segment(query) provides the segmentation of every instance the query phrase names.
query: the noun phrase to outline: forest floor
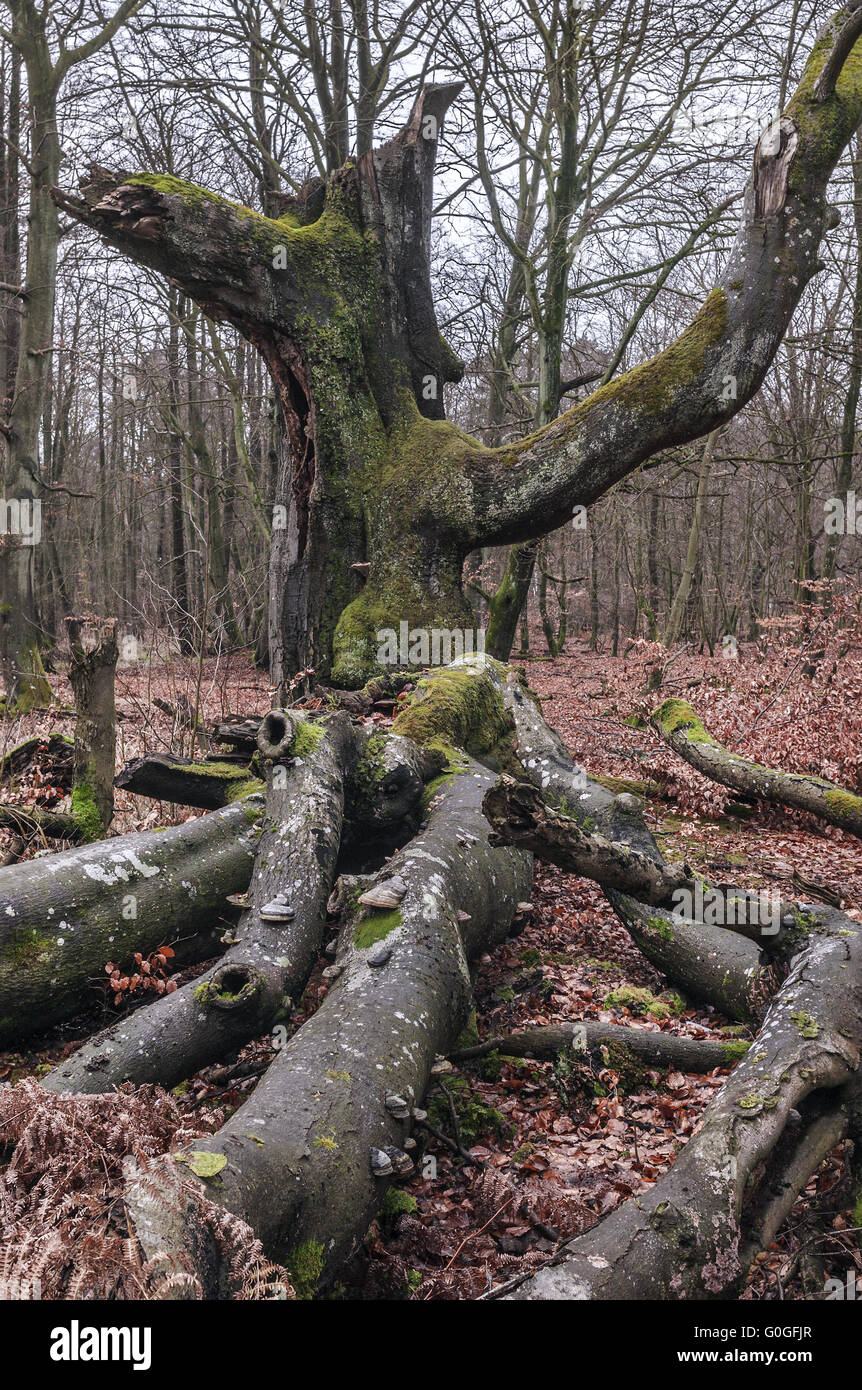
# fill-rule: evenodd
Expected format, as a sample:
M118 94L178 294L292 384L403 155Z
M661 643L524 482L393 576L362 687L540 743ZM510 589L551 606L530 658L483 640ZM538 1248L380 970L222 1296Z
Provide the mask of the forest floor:
M564 1056L553 1063L510 1059L498 1051L461 1068L440 1059L426 1103L433 1127L450 1141L428 1136L413 1179L391 1191L358 1256L333 1294L348 1298L469 1299L492 1295L501 1285L548 1259L558 1240L583 1232L627 1197L651 1186L673 1162L727 1073L702 1076L667 1072L618 1073L612 1065L591 1071ZM530 684L543 700L545 715L589 774L632 782L645 799L647 820L669 858L683 858L708 879L805 899L817 895L819 884L838 891L849 913L862 922L862 844L808 817L758 807L744 820L726 813L728 794L698 776L637 722L664 697L678 694L692 701L718 738L758 760L795 770L809 768L859 791L862 786L862 647L842 641L842 661L831 666L820 650L808 673L796 633L793 643L741 650L735 661L686 652L664 667L661 690L647 696L646 677L659 658L654 647L637 643L626 658L592 654L583 641L571 641L564 657L525 661ZM524 932L481 958L475 984L480 1039L497 1038L529 1025L589 1019L698 1037L728 1038L729 1021L711 1010L688 1007L639 953L596 885L537 864L531 917ZM252 714L269 707L269 685L243 654L191 670L186 662L159 662L154 659L118 670L119 764L148 750L194 753L194 736L153 700L177 707L184 694L210 726L229 712ZM804 1298L817 1291L818 1281L862 1268L845 1146L839 1146L812 1179L772 1247L757 1260L746 1285L744 1299ZM103 981L94 981L94 1005L85 1017L32 1042L27 1051L0 1053L0 1082L39 1074L116 1013ZM208 1068L181 1090L180 1106L189 1122L204 1116L215 1126L248 1097L254 1079L225 1085L223 1070ZM119 792L114 828L117 833L179 821L196 813ZM60 804L48 769L38 767L3 798L46 807ZM44 711L1 731L7 748L32 733L73 730L73 716ZM292 1022L299 1027L326 994L320 962ZM240 1061L269 1055L268 1034L240 1053ZM61 708L71 705L67 681L52 679ZM0 837L0 858L10 836Z

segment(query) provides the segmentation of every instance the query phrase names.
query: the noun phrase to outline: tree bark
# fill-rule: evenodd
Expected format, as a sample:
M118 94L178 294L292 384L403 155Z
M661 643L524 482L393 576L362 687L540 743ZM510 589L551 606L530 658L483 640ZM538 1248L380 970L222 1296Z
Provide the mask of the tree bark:
M336 963L341 972L323 1004L278 1055L251 1098L214 1137L199 1141L194 1149L225 1158L216 1184L190 1176L183 1181L248 1220L271 1253L280 1252L289 1268L312 1268L310 1293L319 1281L329 1279L358 1245L389 1184L372 1166L374 1151L401 1150L410 1125L387 1108L387 1094L409 1101L423 1094L435 1055L450 1048L467 1018L471 999L468 959L506 937L531 878L531 858L515 850L491 848L480 802L493 776L470 759L431 797L427 829L389 862L377 879L400 878L407 887L396 911L369 911L357 902L349 911L340 934ZM218 1285L219 1271L202 1269L192 1225L176 1219L186 1209L182 1192L171 1192L176 1161L161 1162L169 1205L152 1200L153 1171L128 1179L124 1196L145 1252L186 1255L211 1291Z
M91 983L104 978L107 961L125 962L135 950L147 953L174 940L202 936L200 959L217 950L220 918L230 923L235 916L225 898L248 888L265 804L262 797L253 797L209 815L162 831L132 834L4 868L0 874L0 1044L16 1041L75 1015L92 999Z
M241 797L263 789L264 784L246 764L230 761L221 762L216 758L203 762L163 753L149 753L126 764L114 780L115 786L138 795L144 795L158 800L210 810L222 807Z
M651 716L650 724L675 752L698 771L712 780L746 795L811 813L855 835L862 835L862 797L814 774L790 773L766 767L727 750L710 735L689 703L673 699L664 702Z
M666 903L678 888L694 888L690 870L684 865L657 864L653 858L626 845L618 846L599 833L583 831L575 819L550 806L535 786L503 776L487 794L483 809L501 842L529 850L545 861L553 863L567 872L590 878L605 887L623 890L653 904Z
M628 1201L587 1233L566 1246L558 1263L532 1277L508 1297L517 1300L728 1298L735 1295L753 1254L774 1231L792 1190L800 1191L823 1159L826 1139L841 1136L841 1125L819 1133L805 1104L809 1096L826 1104L850 1081L859 1066L862 1043L862 999L859 988L862 948L858 926L839 912L811 909L810 945L801 952L767 1013L758 1039L735 1069L669 1172L647 1191ZM743 1205L749 1183L765 1163L769 1182L768 1161L791 1120L791 1111L808 1118L790 1166L783 1164L783 1197L778 1205L767 1203L768 1219L758 1204L749 1218Z
M341 841L346 781L356 764L362 740L346 714L335 714L321 726L307 725L307 740L317 740L309 752L289 766L269 765L264 824L256 855L248 910L243 910L231 944L219 963L199 978L95 1036L47 1077L48 1088L63 1092L98 1093L130 1079L137 1084L157 1082L168 1088L267 1030L298 1001L322 949L326 910ZM261 910L280 892L287 893L292 918L281 924L261 919Z
M81 838L93 842L107 834L113 814L113 795L116 743L115 674L119 654L116 635L117 619L111 619L89 628L85 641L82 635L83 619L66 618L71 650L69 674L77 715L74 740L72 800L72 816L81 825Z

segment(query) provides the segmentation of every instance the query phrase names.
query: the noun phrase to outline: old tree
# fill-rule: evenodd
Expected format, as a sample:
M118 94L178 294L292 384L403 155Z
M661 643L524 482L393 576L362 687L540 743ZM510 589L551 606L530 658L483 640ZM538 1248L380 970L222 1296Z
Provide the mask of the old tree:
M584 779L518 674L491 660L467 659L413 682L390 734L370 733L361 716L380 692L403 690L407 678L375 671L378 629L468 627L461 566L470 550L538 538L596 499L658 450L710 433L739 410L760 387L838 215L825 199L829 177L862 118L862 10L846 5L823 28L774 138L757 146L737 238L723 275L683 334L659 356L618 377L521 443L488 449L444 419L443 389L462 369L437 327L429 266L433 174L440 127L459 85L424 86L401 133L285 200L280 217L268 218L170 176L94 169L81 198L55 188L55 203L125 254L166 276L213 318L229 321L260 351L271 373L287 428L272 533L270 640L275 683L311 667L330 689L331 712L318 718L276 709L262 721L248 767L176 765L154 758L122 774L133 788L209 808L211 814L164 833L115 838L3 870L0 936L0 1031L7 1039L76 1012L87 976L123 949L151 950L181 920L205 959L216 903L251 886L223 958L202 977L95 1037L45 1079L49 1092L98 1095L123 1082L174 1084L274 1025L301 991L324 945L327 913L339 921L325 1002L280 1050L251 1097L217 1134L196 1142L182 1166L167 1158L127 1170L125 1201L138 1243L169 1295L224 1296L231 1284L222 1226L226 1212L245 1221L306 1290L325 1285L356 1249L390 1182L412 1169L412 1125L436 1055L452 1051L471 1009L470 960L513 930L530 882L533 851L599 882L640 950L683 991L761 1029L754 1047L688 1044L658 1034L587 1026L583 1048L614 1044L653 1064L703 1069L737 1063L670 1173L565 1247L512 1298L731 1297L826 1154L846 1135L862 1143L858 1069L862 1047L862 962L857 927L838 910L787 902L767 935L741 895L723 887L728 928L670 911L674 890L693 883L687 865L666 863L644 823L640 803ZM672 702L655 716L662 732L711 766L725 757L686 708ZM810 805L851 828L860 824L858 800L824 784ZM396 854L368 877L339 874L345 842L373 871L382 841ZM541 1054L568 1042L541 1029L510 1044ZM42 908L48 883L62 938L45 937ZM282 912L262 910L289 884Z

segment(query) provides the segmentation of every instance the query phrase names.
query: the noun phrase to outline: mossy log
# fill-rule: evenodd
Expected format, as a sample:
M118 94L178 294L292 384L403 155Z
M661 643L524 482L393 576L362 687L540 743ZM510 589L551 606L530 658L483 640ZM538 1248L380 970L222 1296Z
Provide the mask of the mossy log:
M270 764L261 830L248 904L231 934L234 940L217 965L192 982L96 1035L51 1073L44 1084L60 1092L98 1093L130 1079L137 1084L156 1081L169 1088L268 1029L298 1001L322 949L327 904L340 847L346 783L358 759L362 737L345 714L335 714L308 728L314 731L315 745L289 766ZM291 918L279 923L261 919L261 909L280 893L285 893Z
M801 1191L828 1151L826 1145L841 1138L843 1125L820 1126L823 1109L837 1111L842 1091L855 1077L862 1053L862 930L838 910L818 909L807 946L776 993L758 1037L702 1117L697 1130L665 1176L564 1248L559 1262L533 1276L508 1297L517 1300L730 1298L737 1294L751 1259L772 1235L794 1192ZM801 1118L797 1141L792 1127Z
M612 1048L612 1056L629 1058L644 1071L672 1069L685 1073L702 1073L734 1065L744 1055L750 1044L740 1040L724 1042L701 1038L693 1038L635 1027L585 1021L535 1027L501 1037L492 1038L475 1046L451 1052L448 1057L459 1064L480 1059L495 1051L504 1056L551 1059L568 1050L590 1058L599 1065L614 1065L602 1053Z
M251 1097L216 1135L196 1142L194 1149L224 1160L215 1182L184 1176L209 1198L248 1219L267 1248L293 1269L310 1249L315 1252L314 1285L331 1277L356 1248L383 1199L390 1178L375 1172L373 1151L400 1150L411 1124L387 1107L387 1095L416 1100L423 1095L435 1055L453 1046L472 1005L468 960L505 937L531 879L531 857L516 850L491 848L480 803L494 776L468 758L432 795L426 829L388 863L377 880L401 879L405 889L397 910L371 911L357 902L346 912L335 963L340 973L322 1006L282 1049ZM127 1181L124 1199L146 1253L166 1253L192 1261L210 1295L217 1295L220 1281L217 1251L200 1249L194 1223L176 1220L187 1204L175 1189L177 1164L172 1157L157 1165L163 1172ZM171 1194L169 1205L153 1196L154 1187Z
M15 778L25 772L37 759L49 767L51 784L66 791L71 788L72 772L73 740L63 734L53 733L44 737L33 736L10 748L0 756L0 779Z
M13 1044L41 1029L70 1018L93 999L92 983L104 978L106 962L126 963L135 951L146 953L177 940L200 937L198 959L218 952L219 920L236 920L226 895L245 891L250 880L265 803L262 796L255 796L177 827L111 839L3 868L0 872L0 1045Z
M650 724L678 755L703 775L746 796L808 812L857 836L862 836L862 796L812 774L788 772L767 767L729 751L713 738L689 703L678 699L669 699L651 715Z
M144 795L159 800L211 810L224 806L244 795L263 790L264 782L254 775L249 767L234 761L220 761L214 758L207 761L197 761L164 753L149 753L126 764L115 779L115 786L138 795Z
M644 955L669 981L695 1000L712 1005L732 1020L749 1021L758 1016L759 1009L769 993L770 978L761 959L761 949L753 940L722 927L685 919L660 907L651 907L625 894L609 889L607 895L617 914Z

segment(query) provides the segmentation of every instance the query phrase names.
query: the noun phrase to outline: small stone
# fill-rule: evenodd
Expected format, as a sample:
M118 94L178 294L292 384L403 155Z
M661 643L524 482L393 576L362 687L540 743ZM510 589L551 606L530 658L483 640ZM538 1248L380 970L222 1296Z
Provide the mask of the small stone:
M378 942L367 951L366 958L368 964L374 967L379 967L384 965L388 961L392 954L392 948L383 942Z
M391 1092L386 1094L384 1103L387 1110L397 1119L408 1119L410 1111L405 1099L399 1095Z
M394 1167L388 1152L372 1146L370 1153L370 1165L373 1176L380 1177L391 1175L394 1171Z

